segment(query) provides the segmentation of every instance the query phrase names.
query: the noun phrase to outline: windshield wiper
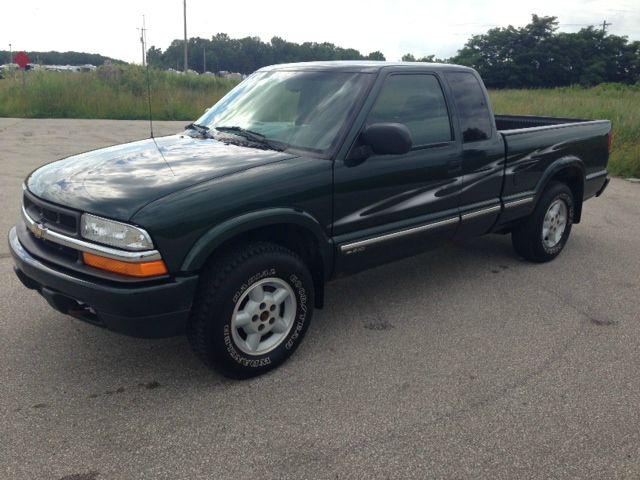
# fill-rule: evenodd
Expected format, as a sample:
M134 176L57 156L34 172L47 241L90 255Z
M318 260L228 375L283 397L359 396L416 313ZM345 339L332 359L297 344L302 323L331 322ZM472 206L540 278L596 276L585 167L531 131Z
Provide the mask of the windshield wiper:
M277 145L273 142L267 139L263 134L237 126L215 126L214 129L224 133L228 132L242 137L254 143L260 144L265 146L270 149L280 151L284 150L284 146Z
M195 123L191 123L185 126L186 131L187 130L194 130L196 131L205 137L210 138L211 138L210 129L210 128L205 125L203 125Z

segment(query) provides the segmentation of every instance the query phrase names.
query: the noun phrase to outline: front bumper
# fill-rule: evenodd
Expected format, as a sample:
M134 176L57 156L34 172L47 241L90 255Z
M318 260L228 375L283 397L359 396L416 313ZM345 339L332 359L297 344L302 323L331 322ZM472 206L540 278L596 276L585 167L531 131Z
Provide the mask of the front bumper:
M29 253L20 242L15 227L9 233L9 247L15 263L14 269L18 277L27 288L37 290L54 309L101 327L132 336L148 338L160 338L184 333L198 280L197 276L170 278L151 284L125 284L119 285L115 282L100 282L54 268Z

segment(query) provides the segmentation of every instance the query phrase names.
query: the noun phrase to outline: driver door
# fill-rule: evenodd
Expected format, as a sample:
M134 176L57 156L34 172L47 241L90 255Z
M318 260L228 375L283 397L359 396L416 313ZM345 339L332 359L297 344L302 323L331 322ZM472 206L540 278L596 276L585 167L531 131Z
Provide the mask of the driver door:
M375 123L393 122L405 124L411 133L413 146L410 152L402 155L370 155L365 159L336 161L334 168L334 213L333 234L336 247L336 274L350 273L437 246L453 236L459 223L459 202L461 183L461 143L455 141L449 108L442 87L442 82L434 73L392 73L386 75L362 128ZM352 152L361 146L356 139Z

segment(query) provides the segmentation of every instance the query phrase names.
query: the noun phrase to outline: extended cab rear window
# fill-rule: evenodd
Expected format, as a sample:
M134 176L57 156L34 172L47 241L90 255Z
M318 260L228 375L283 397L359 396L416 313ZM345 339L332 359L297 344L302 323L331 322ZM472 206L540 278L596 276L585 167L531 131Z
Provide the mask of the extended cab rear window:
M473 74L465 72L446 72L445 76L450 86L457 109L463 136L463 142L465 143L489 139L492 133L491 117L485 96L480 84L477 79Z
M405 124L410 130L414 147L438 143L448 142L452 139L452 135L448 111L442 89L435 75L425 74L392 74L387 78L367 120L368 124L389 122Z

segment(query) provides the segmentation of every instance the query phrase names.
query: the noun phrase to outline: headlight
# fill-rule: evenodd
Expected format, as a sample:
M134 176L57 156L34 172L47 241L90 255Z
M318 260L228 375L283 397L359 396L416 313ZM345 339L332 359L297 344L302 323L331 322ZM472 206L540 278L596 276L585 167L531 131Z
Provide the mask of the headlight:
M83 214L81 217L81 236L86 239L118 248L135 251L148 250L153 249L153 243L148 233L141 228L115 221L102 218L89 214Z

